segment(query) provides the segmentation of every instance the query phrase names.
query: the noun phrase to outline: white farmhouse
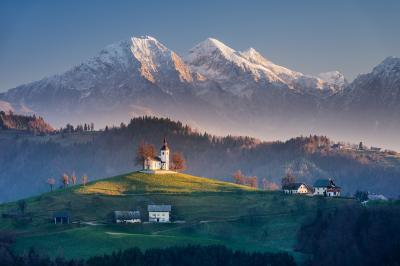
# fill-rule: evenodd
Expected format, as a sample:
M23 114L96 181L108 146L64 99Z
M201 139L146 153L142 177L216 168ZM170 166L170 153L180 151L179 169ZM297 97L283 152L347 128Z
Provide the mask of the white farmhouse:
M334 183L332 179L318 179L314 184L314 195L318 195L332 197L339 197L341 192L341 188Z
M170 151L167 142L166 137L164 137L163 145L160 150L160 155L153 158L146 158L144 162L144 170L156 171L157 170L169 170L170 160Z
M149 221L150 222L162 223L166 223L170 222L170 219L171 205L148 205Z
M285 194L308 194L312 193L312 188L310 188L307 184L303 183L293 183L285 185L282 188Z

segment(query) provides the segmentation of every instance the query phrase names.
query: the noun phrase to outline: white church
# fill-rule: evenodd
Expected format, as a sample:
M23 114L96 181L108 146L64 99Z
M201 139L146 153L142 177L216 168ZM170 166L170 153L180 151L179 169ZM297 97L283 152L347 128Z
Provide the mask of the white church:
M144 167L143 172L169 172L170 167L170 152L166 138L165 136L164 138L163 145L160 150L160 155L153 158L146 158L144 162Z

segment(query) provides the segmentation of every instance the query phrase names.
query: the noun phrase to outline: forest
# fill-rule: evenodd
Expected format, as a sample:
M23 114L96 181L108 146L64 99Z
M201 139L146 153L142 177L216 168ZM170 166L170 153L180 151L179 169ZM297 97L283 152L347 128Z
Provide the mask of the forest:
M257 252L251 253L240 251L234 251L223 246L195 246L173 247L162 249L150 249L143 252L138 248L131 248L123 251L115 252L110 255L97 256L84 260L70 260L62 258L51 259L45 256L42 256L32 249L25 255L16 255L4 244L2 245L0 237L0 264L4 266L96 266L116 265L149 266L156 266L160 265L167 266L222 266L226 265L233 266L238 266L242 265L255 266L267 265L274 266L289 266L296 265L292 256L285 253L279 253Z
M296 249L301 252L311 255L311 259L305 264L313 265L399 265L400 261L400 209L399 200L392 203L378 203L372 206L346 207L337 208L333 210L319 210L314 218L311 218L303 224L298 233L298 243Z
M86 174L89 182L98 179L138 170L141 166L136 163L136 152L139 144L143 141L153 144L158 149L162 146L163 136L167 136L171 152L180 151L186 160L186 173L220 179L233 182L233 174L240 169L244 176L257 177L259 187L264 182L280 184L280 180L289 171L301 182L306 182L312 185L315 179L332 177L343 190L343 195L353 195L356 190L369 191L373 193L381 193L396 199L399 195L400 156L394 153L351 150L335 150L331 148L332 141L324 136L301 136L282 142L278 141L268 142L249 137L224 136L220 137L197 131L181 123L164 118L140 117L131 120L129 124L116 127L107 127L102 130L92 131L90 126L69 126L68 130L62 129L53 134L40 136L4 131L0 131L0 201L8 201L44 192L49 190L47 179L54 178L56 187L62 186L62 178L64 174L71 175L75 173L79 179Z

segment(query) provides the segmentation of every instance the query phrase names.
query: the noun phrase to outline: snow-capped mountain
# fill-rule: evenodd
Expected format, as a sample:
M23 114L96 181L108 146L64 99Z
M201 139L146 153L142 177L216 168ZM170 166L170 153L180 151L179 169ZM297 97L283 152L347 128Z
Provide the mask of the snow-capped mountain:
M286 88L293 90L300 93L321 94L325 94L330 95L343 87L333 82L327 81L300 73L275 64L265 58L258 52L253 47L243 52L237 51L217 40L212 38L208 38L190 50L188 56L184 59L193 71L199 73L209 79L217 82L225 91L229 91L238 96L251 96L254 92L255 88L262 89L267 89L272 86Z
M44 117L53 125L60 126L68 123L95 122L98 127L117 123L128 120L131 116L145 115L168 116L190 124L195 127L208 130L218 134L248 134L263 138L285 138L300 134L319 133L328 134L334 137L351 140L343 131L349 129L353 130L350 136L361 130L365 137L372 124L376 136L381 124L399 125L400 87L400 58L387 58L369 74L361 75L350 84L340 72L334 71L320 74L316 77L291 70L270 61L253 48L243 51L237 51L215 39L209 38L193 47L184 59L151 36L135 37L109 45L87 61L76 66L65 72L14 88L0 95L0 109L24 113L36 113Z
M361 112L369 115L370 119L374 121L382 122L388 118L399 118L400 112L400 58L388 57L373 69L371 73L360 75L349 85L345 92L342 93L333 98L337 101L335 107L342 104L344 110L350 113L354 113ZM384 115L383 119L380 118Z
M321 79L328 83L333 84L337 86L342 89L343 88L348 85L348 82L343 74L338 71L330 71L328 72L321 73L317 76Z

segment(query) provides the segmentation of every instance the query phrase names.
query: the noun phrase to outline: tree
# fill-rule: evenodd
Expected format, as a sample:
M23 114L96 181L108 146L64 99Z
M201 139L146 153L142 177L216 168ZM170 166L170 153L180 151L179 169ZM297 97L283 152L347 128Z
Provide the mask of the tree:
M18 209L22 212L20 213L24 213L26 208L27 203L26 202L26 201L22 199L23 200L19 200L17 203L18 205Z
M88 180L88 176L85 174L81 177L82 184L85 186L87 184Z
M245 184L245 177L242 173L241 170L237 170L233 175L234 182L237 184Z
M257 176L252 176L254 177L247 177L246 184L247 182L247 185L253 188L258 188L258 180Z
M172 156L172 169L178 171L182 171L186 169L186 165L185 164L186 162L183 156L180 152L174 152Z
M75 174L75 172L73 172L71 176L71 181L73 185L75 185L77 180L77 178Z
M54 186L56 182L54 178L48 178L47 183L50 187L50 190L53 191Z
M273 182L269 182L269 189L270 191L274 191L279 190L279 188L278 184L277 184Z
M145 168L145 163L146 159L153 158L156 156L156 150L154 146L154 145L146 143L147 142L142 141L139 145L137 149L136 158L136 164L141 165Z
M286 177L283 177L281 182L282 186L282 187L287 185L292 184L296 182L296 178L289 170L286 175L284 176Z
M61 178L62 183L64 187L64 188L68 186L69 184L69 178L67 174L63 174Z
M263 190L267 190L268 188L268 182L266 178L263 178L262 181L262 186Z
M354 195L355 198L361 202L367 201L368 199L368 192L364 191L361 191L357 190Z

